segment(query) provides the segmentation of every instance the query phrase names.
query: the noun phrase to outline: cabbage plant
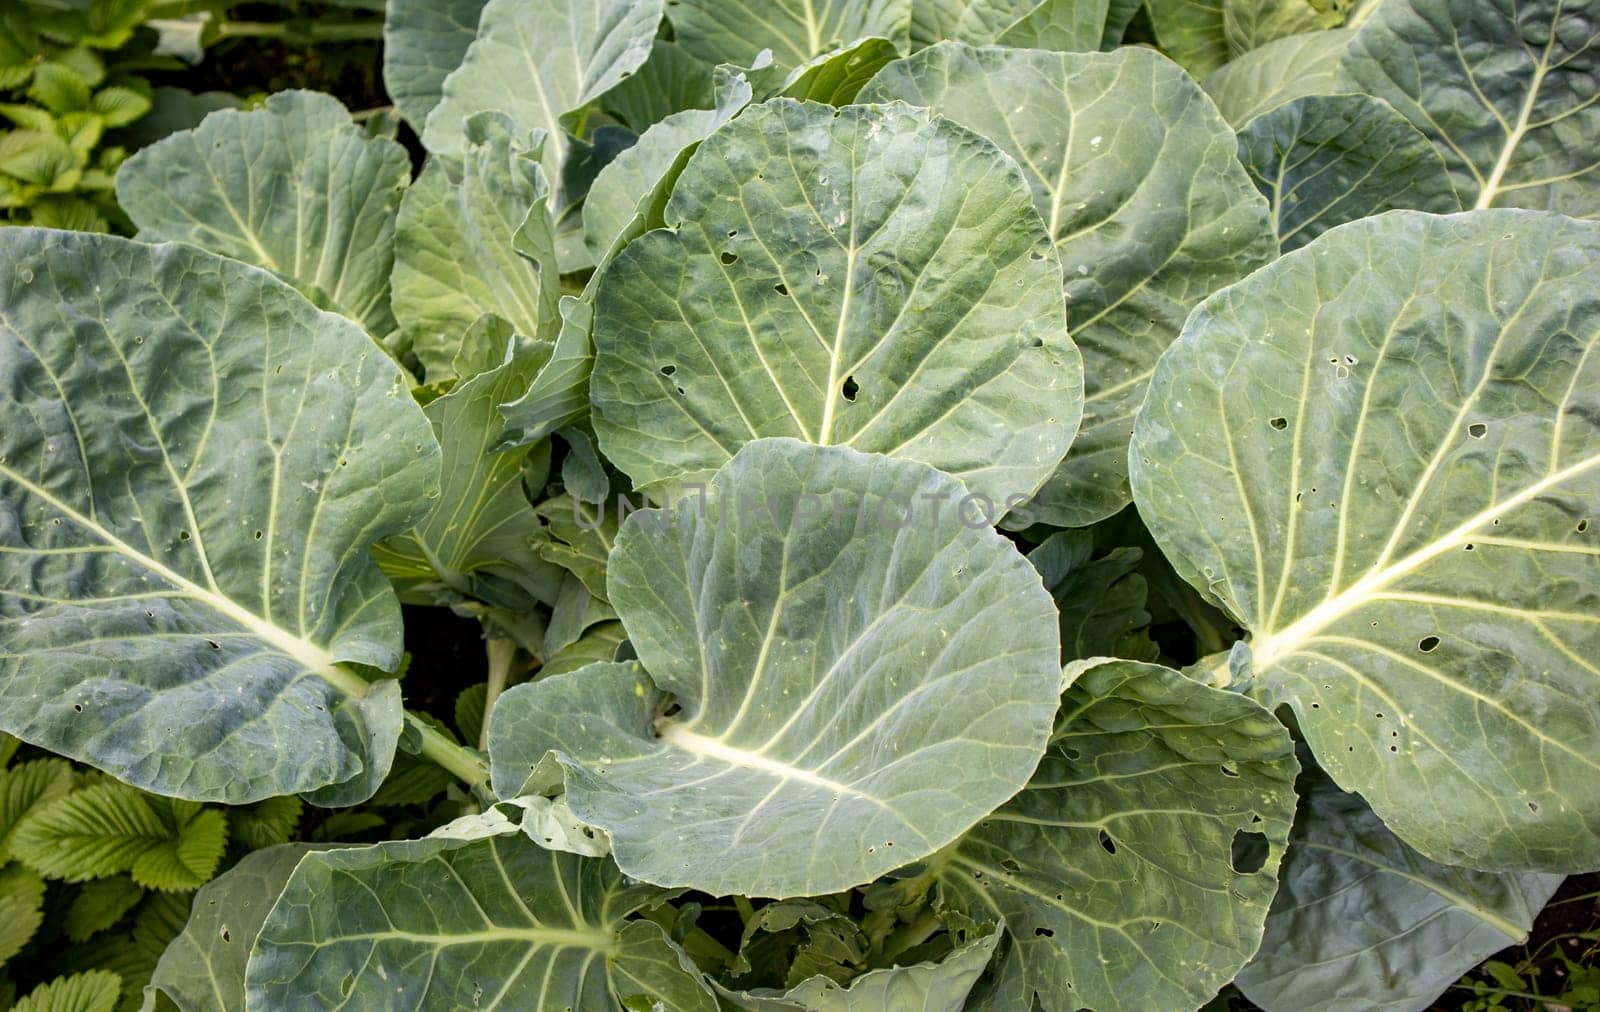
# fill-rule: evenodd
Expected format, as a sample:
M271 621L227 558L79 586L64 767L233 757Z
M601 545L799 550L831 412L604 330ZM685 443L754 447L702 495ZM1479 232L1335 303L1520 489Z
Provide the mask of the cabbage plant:
M28 228L0 235L0 729L173 800L241 805L284 796L346 809L430 765L452 780L448 815L418 839L259 849L203 889L151 979L146 1008L1196 1010L1229 984L1266 1009L1424 1008L1478 959L1520 939L1562 878L1600 865L1600 10L1568 0L1146 0L389 0L385 76L399 118L353 117L329 95L285 91L255 109L221 111L129 158L115 181L136 240ZM444 607L478 624L486 646L477 672L407 667L405 616ZM407 699L442 685L459 694L453 726Z

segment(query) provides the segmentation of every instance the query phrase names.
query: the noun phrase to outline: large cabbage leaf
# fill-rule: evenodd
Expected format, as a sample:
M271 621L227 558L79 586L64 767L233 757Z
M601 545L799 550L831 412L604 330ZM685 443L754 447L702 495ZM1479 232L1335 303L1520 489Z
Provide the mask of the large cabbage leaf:
M1237 982L1247 997L1270 1012L1312 1012L1355 1008L1404 1012L1431 1007L1447 988L1480 961L1526 939L1535 915L1562 882L1562 876L1536 873L1496 874L1440 865L1422 857L1389 832L1359 797L1342 792L1318 770L1308 767L1299 782L1301 802L1260 951L1240 973Z
M421 137L431 153L460 154L467 144L466 124L475 113L496 109L508 115L519 137L539 128L548 135L543 164L556 198L570 144L563 117L585 106L635 71L647 60L662 12L663 0L489 0L481 13L478 30L460 65L444 79L442 98L427 117Z
M957 476L996 509L1030 494L1055 468L1077 429L1081 397L1080 357L1066 333L1056 257L1017 168L983 138L907 105L831 107L779 99L748 110L701 144L678 180L664 214L668 226L629 243L601 278L595 305L594 424L605 454L641 488L651 491L704 479L753 438L785 436L923 461Z
M1340 65L1340 89L1363 92L1388 101L1431 139L1450 169L1464 203L1478 208L1511 207L1553 210L1580 217L1600 217L1600 104L1596 100L1596 82L1600 77L1600 8L1567 0L1383 0L1356 35Z
M394 255L396 211L411 174L406 150L391 139L366 135L335 98L317 92L290 91L273 94L260 110L217 110L191 130L180 131L138 152L117 175L117 197L145 240L186 242L275 272L319 304L359 321L374 338L385 339L396 328L389 304L389 277Z
M1175 568L1193 585L1222 602L1250 633L1247 689L1274 706L1288 702L1320 763L1343 788L1361 793L1395 834L1433 861L1496 870L1577 871L1600 863L1600 591L1595 504L1600 493L1600 225L1535 212L1495 211L1441 217L1398 211L1337 228L1202 305L1161 363L1136 427L1131 453L1138 509Z
M510 832L473 839L442 837L307 854L299 863L260 931L246 970L247 1009L264 1011L293 1008L437 1008L490 1010L660 1008L681 1012L715 1012L716 1002L688 960L656 924L627 916L664 895L658 888L626 881L611 861L542 849L513 827Z
M492 713L490 744L495 790L503 797L562 778L573 813L611 835L617 862L634 878L713 893L776 896L816 895L855 886L944 846L1021 787L1038 761L1060 689L1059 647L1051 602L1028 562L991 529L958 521L953 501L965 493L954 480L923 465L776 438L750 444L715 476L702 510L686 504L673 519L656 512L634 514L624 526L608 567L610 597L638 654L639 664L600 664L510 689Z
M335 785L321 799L348 802L367 798L389 767L402 717L396 682L366 683L341 662L391 669L400 661L401 622L395 595L366 552L373 541L413 525L437 491L439 448L399 369L348 319L318 311L292 289L259 270L180 244L151 246L108 237L40 230L8 230L0 243L0 382L8 403L0 448L0 726L26 740L97 766L136 786L179 797L237 803Z
M822 54L867 37L886 38L903 50L909 45L912 0L674 0L666 9L680 47L704 61L749 66L761 51L770 50L778 67L795 68Z
M1260 191L1270 200L1273 225L1282 250L1298 249L1332 227L1393 209L1413 209L1444 213L1463 210L1443 162L1427 139L1385 102L1363 95L1312 95L1298 98L1254 117L1240 131L1240 157Z
M912 0L911 42L920 49L947 40L977 45L1001 45L1071 52L1098 50L1107 29L1109 0Z
M385 90L404 119L420 133L428 115L441 99L445 78L459 66L477 33L479 19L487 0L386 0L384 22L383 75Z
M1133 418L1156 360L1176 336L1190 309L1213 291L1248 274L1277 254L1264 200L1238 163L1236 138L1206 96L1180 68L1152 51L1128 49L1109 54L1063 54L945 43L889 66L862 92L864 101L900 99L926 107L986 136L1018 161L1059 255L1065 278L1069 329L1084 356L1085 392L1083 428L1065 463L1028 507L1035 521L1078 527L1104 518L1127 506L1126 451Z
M1043 761L1025 789L931 861L927 872L942 888L944 901L976 917L1003 917L1012 937L984 1002L996 1010L1027 1009L1037 1000L1046 1011L1197 1008L1226 983L1258 947L1293 815L1296 763L1289 733L1263 708L1244 696L1214 689L1158 665L1103 659L1068 666L1066 690Z
M1294 99L1308 95L1329 94L1336 91L1339 62L1355 33L1350 28L1290 36L1270 42L1220 67L1203 78L1203 86L1231 125L1239 128L1256 116Z

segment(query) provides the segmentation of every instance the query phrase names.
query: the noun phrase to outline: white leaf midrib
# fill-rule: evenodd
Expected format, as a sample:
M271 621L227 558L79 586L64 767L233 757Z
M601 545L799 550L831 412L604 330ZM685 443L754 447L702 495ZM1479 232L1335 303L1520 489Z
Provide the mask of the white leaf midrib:
M1308 641L1347 615L1376 597L1377 592L1419 569L1440 555L1466 543L1474 533L1497 517L1526 504L1542 494L1600 465L1600 453L1580 460L1526 487L1522 491L1471 516L1444 535L1387 566L1373 570L1341 592L1329 597L1280 630L1260 634L1251 642L1253 662L1261 671L1292 654Z
M173 587L176 595L204 604L242 627L263 642L294 660L352 698L364 698L369 687L365 681L341 667L325 649L257 615L220 592L203 587L133 547L102 526L5 464L0 464L0 475L22 487L26 492L47 503L64 517L103 541L109 549L137 564ZM93 598L82 603L93 604Z

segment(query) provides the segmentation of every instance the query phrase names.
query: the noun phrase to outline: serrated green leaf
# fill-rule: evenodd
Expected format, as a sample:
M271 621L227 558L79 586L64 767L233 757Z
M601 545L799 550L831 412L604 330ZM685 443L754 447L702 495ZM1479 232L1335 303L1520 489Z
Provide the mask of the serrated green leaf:
M48 60L38 64L27 94L57 116L88 108L90 101L90 83L74 68L66 64Z
M771 50L776 65L787 70L808 62L814 57L871 36L887 39L903 51L908 47L912 0L833 0L820 4L807 0L678 0L666 8L678 44L691 54L712 65L725 63L749 67L762 50Z
M864 101L899 99L923 106L987 136L1018 161L1059 255L1065 281L1068 329L1084 355L1084 425L1067 458L1028 506L1035 522L1079 527L1114 514L1131 500L1126 481L1126 449L1133 418L1157 359L1178 333L1189 310L1211 292L1248 274L1277 255L1264 201L1237 160L1237 139L1200 89L1173 63L1148 50L1128 49L1109 54L1069 54L970 47L946 42L889 66L862 92Z
M994 509L1033 491L1055 467L1077 428L1082 364L1065 326L1056 258L1017 168L987 141L908 105L827 107L781 99L749 109L702 144L677 181L666 211L667 226L627 244L599 281L595 320L594 426L607 457L649 493L703 480L749 440L780 435L917 460L947 469Z
M28 761L0 771L0 864L9 859L9 840L18 825L35 807L46 805L68 794L74 785L72 766L64 760L52 758Z
M32 130L13 130L0 135L0 172L37 186L60 189L70 189L81 176L83 161L66 141L55 134Z
M117 974L103 970L94 970L57 979L36 988L17 1002L12 1012L113 1012L121 992L122 980Z
M28 943L43 922L42 908L47 885L39 874L17 862L10 862L0 868L0 964L8 961Z
M457 782L455 776L430 760L399 753L389 775L367 804L378 808L425 804Z
M1145 579L1136 572L1144 554L1137 548L1118 548L1095 559L1095 537L1087 531L1064 531L1051 536L1029 553L1028 560L1039 572L1058 609L1063 662L1110 656L1152 662L1160 652L1149 636L1150 613L1146 610L1147 589Z
M1536 914L1563 881L1561 875L1485 873L1439 865L1422 857L1389 832L1359 797L1343 793L1318 770L1309 767L1299 780L1301 803L1260 952L1240 973L1236 983L1248 998L1267 1009L1298 1009L1307 1012L1329 1009L1413 1010L1429 1007L1464 973L1490 954L1525 941Z
M1600 75L1600 9L1563 0L1386 0L1376 6L1342 58L1338 75L1340 89L1364 92L1387 101L1433 142L1450 170L1464 205L1477 208L1514 207L1557 211L1575 217L1600 218L1600 112L1595 82Z
M142 117L152 108L148 85L142 88L127 84L118 84L103 88L95 92L88 105L89 110L102 118L106 126L113 128L126 126Z
M1240 132L1240 157L1255 184L1271 204L1272 221L1282 250L1298 249L1332 227L1397 208L1447 213L1463 209L1446 168L1428 141L1385 102L1361 94L1300 97L1253 118Z
M561 770L572 812L610 834L618 863L631 877L720 894L808 896L855 886L939 848L1020 787L1037 760L1059 687L1059 645L1048 598L1026 561L994 531L920 517L914 538L895 536L906 505L961 494L956 481L923 465L787 440L763 440L746 446L712 481L705 507L663 522L660 512L634 514L612 554L607 587L642 663L597 665L509 689L491 713L490 751L496 792L504 798L521 793L531 774ZM901 504L888 522L878 521L886 504ZM662 713L669 692L682 713Z
M553 339L558 320L559 285L552 226L544 201L548 189L538 163L541 140L517 135L508 116L493 112L474 115L467 124L463 150L459 155L435 155L402 199L397 222L392 305L430 384L455 378L454 361L463 334L484 314L495 314L526 338Z
M273 94L262 108L247 111L221 110L210 115L195 129L178 132L141 150L125 163L117 177L117 197L146 240L180 240L272 271L306 293L320 293L335 310L357 321L375 338L384 338L396 328L389 304L396 212L410 176L409 156L396 141L366 136L336 99L316 92L288 91Z
M47 877L76 882L127 872L142 853L169 842L172 831L145 794L117 782L106 782L78 789L59 799L36 807L12 834L11 849L15 856Z
M262 928L247 967L247 1008L264 1010L345 1003L352 1007L422 1007L498 1009L607 1008L639 1001L683 1012L715 1012L716 1003L686 958L653 923L623 919L661 893L652 887L626 883L610 861L542 850L519 832L468 841L439 838L309 854L298 864ZM434 963L437 973L409 972L419 959Z
M365 552L371 540L415 524L437 482L437 445L397 368L352 323L322 312L261 271L183 245L151 246L103 236L8 228L0 238L0 298L9 314L0 327L0 377L15 396L6 402L0 433L0 494L11 519L0 531L0 643L0 725L21 738L111 771L133 785L176 796L236 803L324 788L318 801L351 803L370 795L387 769L403 717L396 683L368 684L337 662L393 668L400 658L400 613L391 589ZM108 437L116 432L141 432L134 443Z
M1590 519L1600 488L1600 309L1600 225L1535 212L1497 211L1440 217L1401 211L1341 226L1204 304L1158 367L1130 449L1139 512L1179 574L1220 601L1251 634L1248 690L1275 708L1288 702L1320 763L1343 788L1360 792L1395 833L1431 860L1486 869L1576 871L1600 862L1600 715L1593 658L1600 654L1600 583L1593 579L1598 528Z
M130 869L133 880L145 888L167 892L185 892L194 890L211 878L227 846L228 824L225 813L215 810L201 810L191 802L170 802L169 828L176 834L161 845L151 847L136 857Z
M194 897L191 911L181 933L166 947L150 979L146 994L152 997L159 990L186 1012L236 1012L244 1007L246 961L260 928L296 866L304 855L314 849L310 844L293 844L265 849L248 854L234 867L205 886Z
M385 90L405 120L420 134L428 115L441 99L445 78L460 65L478 31L479 18L487 0L388 0L384 14L383 77Z
M1069 683L1046 755L1027 787L930 863L947 903L973 917L1003 915L1013 943L996 972L1010 990L989 1007L1023 1009L1037 1001L1047 1011L1195 1008L1210 998L1257 949L1294 812L1296 763L1290 735L1267 710L1245 697L1204 686L1158 665L1102 659L1068 667L1063 678ZM1235 865L1234 847L1253 838L1267 846L1254 867Z
M303 811L303 804L297 796L284 796L265 799L250 808L237 807L228 809L229 837L236 845L251 851L286 843L293 838Z
M72 899L63 918L62 929L71 940L82 943L93 935L111 928L125 916L145 895L145 889L127 876L119 875L87 882Z

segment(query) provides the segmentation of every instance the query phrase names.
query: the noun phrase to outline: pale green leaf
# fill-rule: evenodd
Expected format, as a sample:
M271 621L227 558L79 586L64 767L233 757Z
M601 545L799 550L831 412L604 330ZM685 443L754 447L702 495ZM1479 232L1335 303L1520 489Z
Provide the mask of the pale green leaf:
M384 17L383 72L384 89L406 121L420 134L428 115L441 100L445 78L460 65L477 33L480 16L486 0L387 0Z
M1013 942L996 973L1012 990L991 1007L1025 1009L1036 998L1046 1011L1197 1008L1227 982L1258 946L1293 814L1296 762L1291 738L1272 715L1246 697L1208 687L1157 665L1105 659L1069 667L1063 676L1069 682L1046 754L1028 787L930 863L949 903L973 916L1003 916ZM1268 849L1252 866L1236 865L1235 848L1256 839Z
M465 333L485 314L495 314L526 338L554 339L559 285L552 226L544 201L548 191L539 163L540 140L517 136L509 118L494 112L475 114L467 123L465 145L460 155L435 155L401 201L397 218L392 307L430 384L455 378L454 361Z
M1440 865L1423 858L1388 831L1359 797L1341 792L1319 770L1307 769L1300 781L1301 802L1260 952L1240 973L1237 982L1246 996L1265 1009L1310 1012L1335 1009L1410 1010L1429 1008L1462 975L1495 952L1525 941L1536 914L1563 881L1561 875L1487 873Z
M841 106L851 104L864 86L880 69L900 56L900 50L887 39L870 37L823 54L793 69L787 76L780 94L798 100Z
M1206 96L1176 65L1149 50L1127 49L1109 54L1071 54L970 47L946 42L890 66L862 93L868 102L902 98L986 135L1018 161L1059 254L1065 281L1068 326L1085 359L1084 425L1070 454L1029 506L1035 522L1077 527L1111 516L1127 504L1126 447L1136 410L1156 360L1176 336L1190 309L1217 288L1243 277L1277 254L1264 201L1238 162L1236 138Z
M0 868L0 964L8 961L26 945L43 922L42 907L47 885L38 873L18 862L10 862ZM69 910L67 922L69 935L71 930L71 915Z
M592 280L583 297L563 296L558 304L561 321L550 356L526 391L514 400L498 405L504 425L497 448L501 450L536 442L564 427L584 421L590 414L589 387L593 358L590 333L593 323ZM601 269L597 269L595 277L601 277Z
M59 978L36 988L16 1003L11 1012L113 1012L121 992L122 980L118 974L103 970L94 970Z
M256 269L179 244L150 246L104 236L7 228L0 243L0 377L9 392L0 430L0 695L0 726L26 740L104 769L136 786L182 797L239 803L336 785L318 799L366 798L387 769L402 720L398 686L392 680L370 685L338 662L393 668L400 659L400 614L392 590L366 552L371 541L414 525L437 487L438 447L400 372L349 320L317 311L293 290Z
M1360 29L1340 65L1341 90L1363 91L1388 101L1433 142L1446 162L1466 206L1547 209L1577 217L1600 218L1600 110L1595 83L1600 77L1600 12L1592 4L1553 0L1384 0Z
M587 105L645 63L662 14L663 0L489 0L481 14L478 32L461 63L444 81L442 101L429 113L421 138L432 153L459 154L466 144L465 124L474 113L497 109L508 116L520 137L538 129L548 134L542 162L558 206L566 206L560 182L569 144L562 117Z
M616 859L631 877L719 894L814 895L857 885L943 846L1023 784L1037 759L1060 686L1052 606L1027 561L993 531L918 512L901 531L907 505L961 496L959 484L926 466L786 440L762 440L741 451L712 481L704 512L687 505L669 523L659 511L635 514L625 525L610 561L609 590L641 663L596 665L508 690L491 714L490 751L497 794L513 797L552 759L564 773L568 802L576 816L610 834ZM668 693L682 712L665 713Z
M868 37L885 38L903 50L908 46L912 0L676 0L666 8L678 44L697 58L712 64L727 63L749 67L762 50L771 50L776 65L785 69L795 68L822 54Z
M1298 35L1274 41L1243 55L1204 77L1203 86L1231 125L1238 128L1253 118L1288 101L1308 95L1330 94L1338 90L1335 77L1340 59L1355 33L1350 28Z
M561 572L541 559L537 542L543 528L523 488L521 466L526 452L491 452L502 428L498 405L529 387L549 349L512 343L504 365L468 380L423 408L443 450L444 483L427 516L414 529L380 543L372 553L406 599L427 603L439 591L453 592L509 611L525 611L540 601L553 603Z
M1236 56L1282 38L1341 27L1357 8L1363 6L1376 6L1378 0L1222 0L1224 29L1230 52Z
M1298 98L1252 118L1240 132L1240 157L1256 186L1270 201L1273 224L1283 251L1299 248L1334 226L1397 208L1446 213L1463 209L1444 164L1428 141L1387 103L1364 95L1323 95Z
M1594 504L1600 493L1600 307L1600 225L1534 212L1500 211L1438 217L1402 210L1335 229L1202 305L1157 370L1130 449L1139 512L1179 574L1220 601L1250 634L1250 691L1273 707L1289 703L1319 762L1344 789L1360 792L1395 834L1434 861L1495 870L1577 871L1600 864L1600 633Z
M830 107L781 99L748 110L702 144L676 183L665 213L669 228L649 233L626 246L599 282L595 322L594 424L607 457L647 491L703 480L751 439L785 435L922 461L954 473L995 512L1030 494L1054 468L1078 427L1080 355L1066 334L1056 258L1017 168L984 139L905 105Z
M996 925L989 924L974 932L942 959L872 970L842 986L825 976L814 976L781 993L773 989L738 992L716 985L717 990L732 1007L757 1012L789 1012L794 1009L809 1012L962 1012L968 993L989 962L1002 933Z
M344 1005L355 1008L594 1009L659 1006L678 1012L714 1012L716 1003L685 957L652 922L623 920L660 893L652 887L626 882L611 861L543 850L517 832L464 841L444 837L309 854L301 860L259 934L247 968L247 1009L258 1010Z
M1223 8L1224 0L1144 0L1144 6L1156 39L1162 51L1196 77L1202 76L1225 63L1230 55L1224 24Z
M994 44L1070 52L1099 50L1108 26L1109 0L912 0L911 42L915 48L928 47L947 40L981 46Z
M117 198L147 241L180 240L269 270L362 325L374 338L384 338L395 328L388 301L396 212L411 173L406 150L390 139L367 137L336 99L317 92L289 91L273 94L263 108L249 111L221 110L208 115L197 128L176 133L141 150L124 163L117 177Z
M253 852L195 894L189 918L180 933L163 952L146 989L147 1008L152 1007L157 990L187 1012L235 1012L243 1008L246 961L260 928L294 868L313 847L296 843Z
M592 626L577 640L547 658L541 670L543 676L548 677L571 672L597 661L611 661L617 658L619 649L626 639L626 633L620 621L605 621Z
M752 96L750 85L741 77L718 100L714 109L690 109L670 114L644 131L635 144L618 154L596 177L582 206L584 241L597 260L603 263L619 242L633 238L627 234L637 214L648 218L660 215L659 206L696 147L748 104Z

